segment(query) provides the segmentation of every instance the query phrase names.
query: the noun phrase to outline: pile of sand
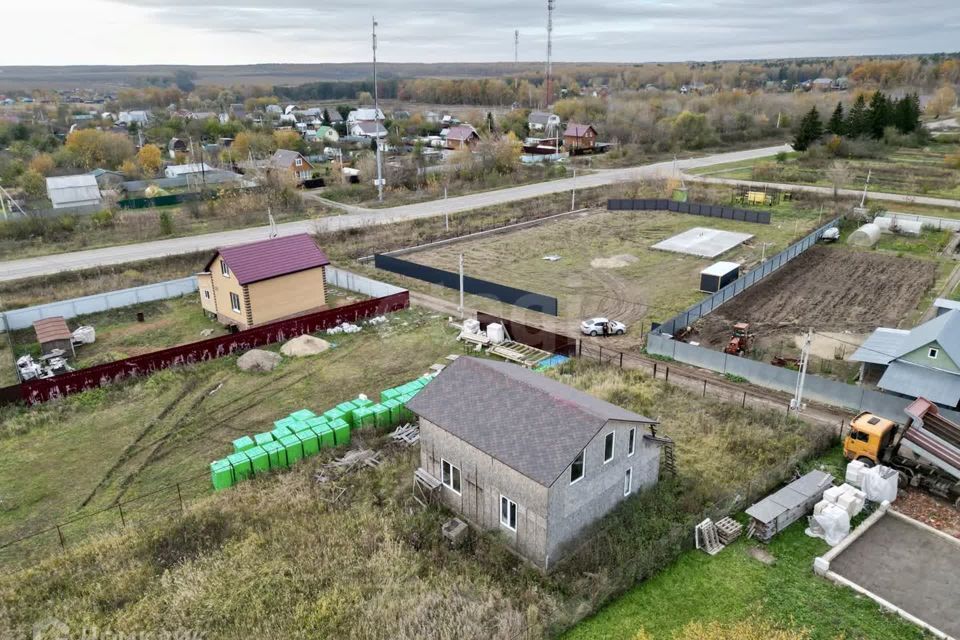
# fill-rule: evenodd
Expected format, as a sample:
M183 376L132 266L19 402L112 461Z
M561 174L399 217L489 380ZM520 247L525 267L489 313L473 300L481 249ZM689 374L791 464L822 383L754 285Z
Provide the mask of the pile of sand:
M325 340L306 334L286 342L282 347L280 351L284 356L293 357L302 357L316 355L326 351L330 348L330 344Z
M277 367L282 359L279 354L267 351L257 349L253 349L245 353L237 359L237 365L242 371L255 372L268 372Z
M591 262L591 267L599 269L613 269L626 267L638 261L638 258L629 254L620 254L606 258L594 258Z

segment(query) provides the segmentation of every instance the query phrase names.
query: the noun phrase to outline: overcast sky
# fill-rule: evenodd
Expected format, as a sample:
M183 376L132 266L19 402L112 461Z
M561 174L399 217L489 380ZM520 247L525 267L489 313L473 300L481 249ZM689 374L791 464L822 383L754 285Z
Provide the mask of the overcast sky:
M5 26L0 43L0 65L131 64L215 64L351 62L369 59L369 21L374 12L380 25L380 58L387 62L477 62L513 60L513 30L520 29L520 59L541 61L545 56L546 0L342 0L9 0L0 10ZM956 0L799 0L792 2L769 0L557 0L554 37L554 60L627 62L817 56L950 51L960 50L960 3Z

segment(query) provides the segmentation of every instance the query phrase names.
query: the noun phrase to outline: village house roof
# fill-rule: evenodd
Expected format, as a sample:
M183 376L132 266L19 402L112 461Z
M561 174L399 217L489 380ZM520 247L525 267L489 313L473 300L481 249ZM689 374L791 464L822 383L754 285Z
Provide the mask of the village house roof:
M550 124L551 118L556 117L552 114L547 112L533 111L528 115L528 123L532 124L536 124L544 126Z
M656 421L604 401L523 367L498 361L461 356L446 368L407 404L413 412L543 486L550 487L576 457L610 420L649 424Z
M208 262L204 270L208 271L218 255L222 257L240 285L244 285L323 266L330 264L326 255L317 245L310 235L305 233L259 241L247 244L221 248Z
M589 130L593 130L594 134L596 134L596 130L591 126L593 125L586 124L568 123L563 135L571 137L584 137Z
M288 168L293 165L297 158L301 157L300 153L292 150L278 149L271 158L271 165L275 168Z
M466 141L473 137L478 137L476 130L471 125L459 125L450 127L447 133L447 139L450 140Z

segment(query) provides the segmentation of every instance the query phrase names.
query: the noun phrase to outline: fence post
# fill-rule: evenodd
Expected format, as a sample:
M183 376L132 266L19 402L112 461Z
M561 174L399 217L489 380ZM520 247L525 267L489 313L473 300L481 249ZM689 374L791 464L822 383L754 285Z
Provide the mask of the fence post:
M124 514L122 508L122 504L118 502L117 506L121 520L121 524L125 529L125 519Z
M703 397L705 397L706 396L707 382L708 381L704 380L703 387Z
M598 363L602 364L602 346L599 347Z
M746 391L743 392L742 408L745 408L745 404L747 393L746 395Z
M182 515L184 511L184 508L182 496L180 487L180 483L177 483L176 485L180 509Z
M658 364L655 360L653 370L653 375L654 379L656 379L658 367Z
M620 352L620 368L622 371L623 367L623 352Z
M58 534L60 544L62 549L65 549L65 544L63 535L61 529L60 525L56 525L56 527Z
M669 366L666 366L665 377L665 381L669 381L669 374L670 370Z

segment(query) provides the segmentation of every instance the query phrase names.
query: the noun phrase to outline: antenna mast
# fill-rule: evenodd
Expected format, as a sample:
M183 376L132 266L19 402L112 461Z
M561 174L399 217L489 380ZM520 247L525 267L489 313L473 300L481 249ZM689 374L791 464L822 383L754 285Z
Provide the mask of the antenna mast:
M553 13L555 6L555 0L547 0L548 17L547 30L547 51L546 74L546 85L545 108L549 108L552 98L553 93L552 88L552 42L553 20Z
M377 177L378 201L383 202L383 187L384 181L382 175L381 141L379 134L380 126L378 98L377 67L376 61L377 43L376 28L378 24L373 16L372 23L373 72L374 96L375 135L376 151Z

